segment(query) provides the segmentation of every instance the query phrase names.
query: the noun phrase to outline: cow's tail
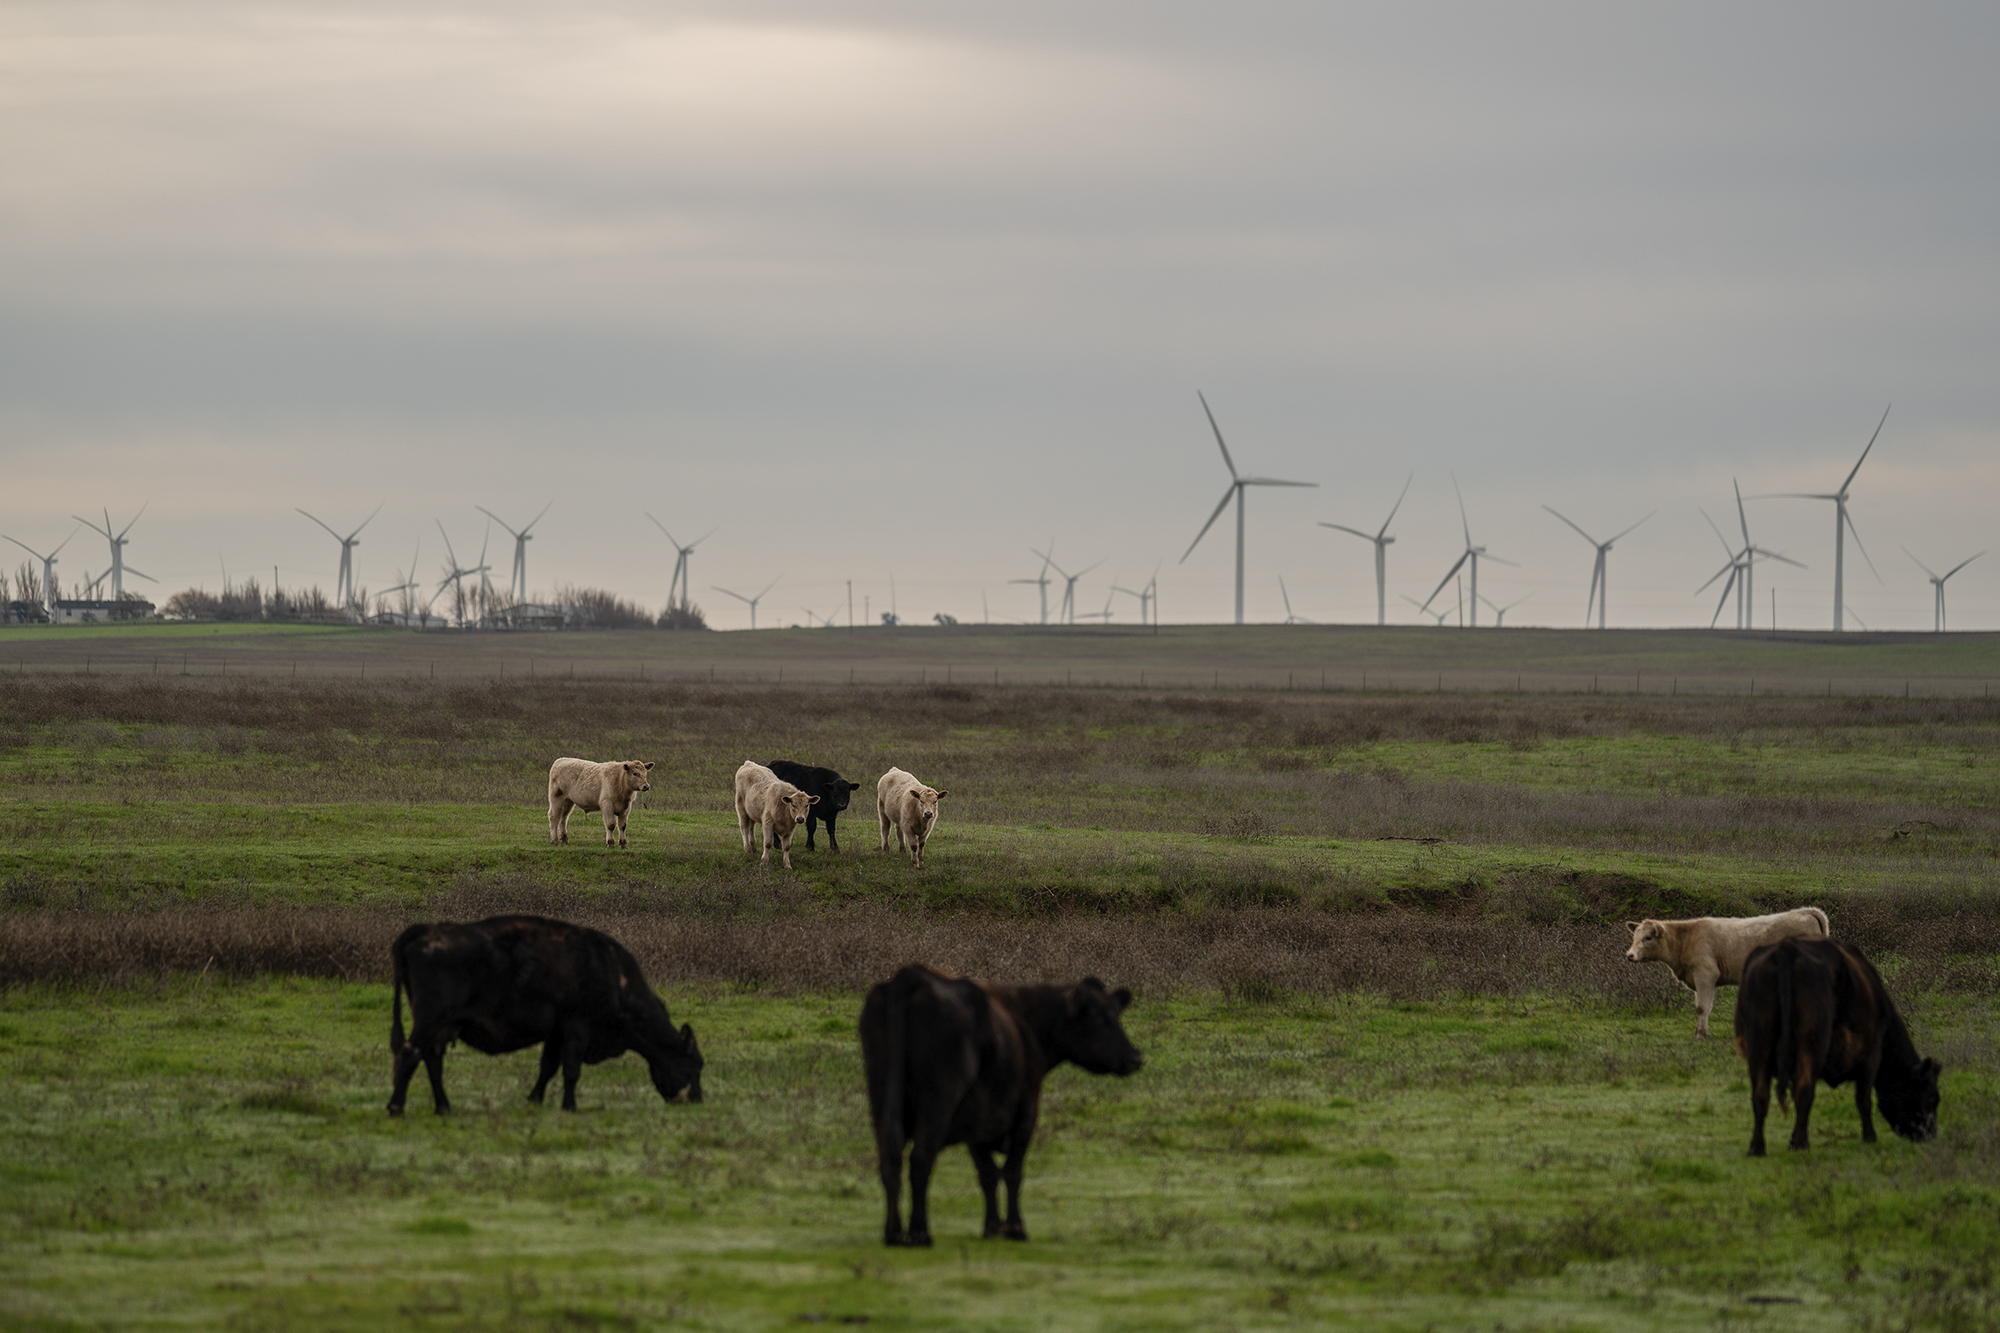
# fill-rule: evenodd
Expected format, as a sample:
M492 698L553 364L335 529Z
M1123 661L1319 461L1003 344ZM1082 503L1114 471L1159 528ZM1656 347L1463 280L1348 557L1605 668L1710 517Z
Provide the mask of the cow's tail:
M1796 1079L1798 1047L1794 974L1795 949L1787 942L1780 942L1774 950L1771 960L1775 968L1779 1011L1779 1028L1774 1057L1774 1073L1781 1107L1789 1108L1791 1088Z
M391 1041L392 1054L400 1054L405 1044L405 1034L402 1016L402 997L407 985L407 973L402 941L398 940L392 948L393 981L392 986L392 1018Z
M882 1142L900 1152L904 1139L903 1117L907 1071L907 1008L910 983L899 975L890 982L885 1005L885 1024L887 1033L881 1134Z
M1821 909L1815 906L1804 909L1817 921L1821 936L1830 938L1830 923L1826 913Z

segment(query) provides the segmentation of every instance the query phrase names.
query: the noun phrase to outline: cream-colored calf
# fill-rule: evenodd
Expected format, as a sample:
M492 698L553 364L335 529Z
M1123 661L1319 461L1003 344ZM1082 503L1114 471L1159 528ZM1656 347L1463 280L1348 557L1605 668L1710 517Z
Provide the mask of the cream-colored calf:
M784 867L790 870L789 847L796 827L805 821L811 806L820 799L778 778L768 767L746 759L735 774L735 804L744 851L748 853L752 846L752 825L761 825L762 854L759 862L767 862L771 843L775 841L780 846Z
M1807 907L1758 917L1628 921L1624 924L1633 931L1633 941L1625 957L1631 962L1664 961L1681 984L1695 993L1697 1006L1697 1037L1708 1037L1708 1021L1718 985L1739 985L1745 960L1757 947L1795 936L1828 937L1830 930L1827 915L1818 907Z
M887 851L890 829L895 828L899 848L909 853L914 866L921 868L925 844L935 827L938 816L938 803L949 793L925 785L906 771L893 767L878 780L878 817L882 850Z
M635 795L651 789L648 774L654 766L653 762L627 761L598 762L566 757L555 760L549 772L548 814L551 845L568 843L568 821L573 809L603 812L606 845L626 846L627 815Z

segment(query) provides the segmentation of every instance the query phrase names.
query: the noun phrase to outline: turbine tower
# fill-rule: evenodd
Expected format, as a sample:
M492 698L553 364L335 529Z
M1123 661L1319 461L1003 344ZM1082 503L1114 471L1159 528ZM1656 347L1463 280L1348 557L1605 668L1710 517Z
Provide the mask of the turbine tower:
M515 538L515 548L511 576L510 597L514 604L521 605L527 602L526 543L532 539L531 530L552 504L552 499L528 524L518 531L513 529L496 515L481 506L475 506L480 512L499 524Z
M750 627L753 632L756 628L756 618L757 606L762 597L769 592L779 580L775 578L764 589L754 596L748 597L717 585L711 585L714 589L748 604L750 613Z
M1961 562L1943 575L1937 575L1926 566L1905 546L1904 550L1925 572L1934 588L1934 632L1943 633L1946 629L1945 581L1986 552L1981 552Z
M1430 603L1459 572L1461 568L1470 563L1470 589L1472 599L1470 609L1470 627L1477 627L1479 562L1483 558L1500 564L1518 567L1514 562L1491 556L1483 546L1476 546L1471 539L1462 496L1454 475L1453 482L1460 509L1465 540L1465 550L1421 606L1428 613Z
M1298 624L1311 624L1315 623L1304 617L1294 614L1290 605L1288 591L1285 586L1282 575L1279 579L1282 596L1286 610L1286 618L1283 623L1287 625Z
M1609 540L1599 542L1577 524L1545 503L1542 507L1574 530L1595 548L1596 552L1590 591L1586 606L1585 627L1588 628L1591 611L1594 603L1600 631L1606 628L1607 570L1607 555L1617 541L1650 519L1658 511L1653 511Z
M1058 613L1058 623L1074 624L1076 619L1075 602L1076 583L1081 577L1102 564L1101 560L1072 575L1052 560L1052 542L1050 554L1034 550L1036 555L1042 555L1045 561L1043 581L1046 582L1046 568L1053 567L1065 580L1065 590Z
M107 538L110 544L111 566L97 581L107 576L111 579L111 601L121 600L123 595L122 580L125 573L156 582L152 577L124 564L123 549L127 542L127 534L142 515L146 506L142 505L141 509L125 527L114 535L107 508L104 512L105 523L101 529L94 521L72 515L75 519Z
M1386 626L1386 547L1397 539L1386 532L1406 494L1413 477L1411 473L1390 514L1378 532L1372 534L1339 524L1322 522L1320 526L1350 533L1370 541L1374 546L1376 579L1378 596L1378 626Z
M1844 538L1847 532L1853 531L1859 548L1873 571L1872 558L1868 557L1864 546L1847 510L1850 485L1877 440L1890 409L1886 407L1875 431L1853 468L1835 493L1771 493L1746 497L1751 499L1772 498L1802 498L1828 500L1835 502L1836 534L1834 576L1834 603L1833 628L1837 633L1843 629L1844 591Z
M676 563L670 581L668 605L675 605L676 589L678 589L679 605L684 612L689 606L688 575L690 557L695 547L714 534L715 529L685 546L681 545L657 518L649 513L645 514L675 546L677 554Z
M43 562L42 588L46 612L51 624L55 623L58 592L54 572L58 553L74 537L75 529L45 556L20 541L9 536L7 540L27 551Z
M1179 562L1183 564L1234 497L1236 508L1235 624L1244 624L1244 597L1245 489L1253 486L1317 487L1317 483L1299 482L1240 475L1236 470L1218 425L1202 394L1197 392L1232 479L1231 485Z
M465 598L463 584L464 577L474 574L484 575L488 568L483 560L480 565L473 567L460 567L457 563L454 551L440 521L438 525L446 544L450 563L450 571L441 581L432 596L432 601L448 585L453 586L455 597L455 619L459 628L463 629L465 621Z
M345 611L353 595L352 550L358 543L358 534L379 512L383 506L379 503L377 507L354 531L344 537L326 523L301 508L296 510L326 531L340 543L341 551L337 574L335 603Z
M1038 587L1040 596L1040 623L1046 627L1048 623L1047 589L1051 581L1048 577L1048 571L1052 563L1050 557L1030 547L1031 553L1042 556L1044 564L1038 577L1031 579L1014 579L1007 581L1011 584L1031 584ZM1052 539L1050 546L1051 552L1054 544Z

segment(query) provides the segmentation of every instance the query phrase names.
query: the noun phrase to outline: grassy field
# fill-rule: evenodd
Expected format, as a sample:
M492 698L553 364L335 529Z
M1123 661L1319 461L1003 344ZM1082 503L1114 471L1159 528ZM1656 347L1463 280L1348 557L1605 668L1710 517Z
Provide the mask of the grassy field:
M244 674L28 669L0 682L0 1047L9 1153L0 1164L0 1322L10 1327L789 1327L802 1320L916 1328L1987 1328L2000 1318L2000 1063L1992 1012L2000 990L2000 702L1931 682L1903 696L1437 693L877 681L863 688L755 678L765 667L591 686L487 671ZM863 986L909 958L1018 979L1096 972L1141 992L1128 1024L1150 1059L1131 1081L1058 1074L1028 1176L1028 1246L977 1242L976 1188L961 1154L943 1170L936 1252L882 1251L853 1023ZM386 942L406 921L526 909L596 922L630 943L710 1055L705 1106L663 1108L631 1059L587 1071L576 1118L525 1105L533 1056L448 1058L457 1118L387 1121ZM1620 921L1631 915L1750 911L1815 901L1882 966L1925 1051L1946 1061L1941 1140L1860 1147L1850 1098L1822 1096L1811 1157L1750 1162L1743 1069L1726 1041L1695 1043L1689 1001L1660 968L1623 964ZM843 855L794 847L794 873L743 856L728 805L734 765L788 754L868 781L893 762L952 792L923 873L876 851L871 790L844 817ZM563 752L658 761L626 852L603 849L594 815L576 815L570 848L546 845L545 770ZM784 642L807 635L571 636L565 643ZM401 636L407 646L494 644L499 636ZM329 654L385 640L333 629ZM1012 635L1047 651L1083 637Z

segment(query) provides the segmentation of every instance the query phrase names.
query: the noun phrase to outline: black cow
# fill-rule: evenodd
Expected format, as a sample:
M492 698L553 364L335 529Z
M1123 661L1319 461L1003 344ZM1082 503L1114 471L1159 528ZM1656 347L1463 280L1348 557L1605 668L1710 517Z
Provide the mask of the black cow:
M1852 1079L1864 1142L1876 1142L1870 1099L1872 1090L1891 1129L1912 1142L1926 1142L1937 1134L1939 1062L1920 1057L1878 973L1856 948L1836 940L1797 937L1758 948L1745 961L1735 1015L1736 1045L1748 1064L1754 1120L1750 1156L1765 1156L1765 1122L1774 1080L1782 1106L1789 1097L1797 1104L1790 1148L1807 1150L1809 1121L1817 1080L1836 1087Z
M1019 1208L1023 1163L1036 1126L1042 1082L1049 1070L1069 1060L1089 1072L1125 1076L1139 1070L1143 1060L1122 1029L1120 1015L1133 998L1127 989L1108 992L1094 976L1068 986L1007 986L951 976L921 965L910 965L868 992L859 1027L886 1207L885 1244L929 1247L928 1189L935 1158L946 1145L963 1142L970 1148L985 1200L984 1236L1027 1240ZM905 1142L910 1145L911 1217L906 1233L898 1213ZM996 1184L1004 1178L1007 1188L1007 1215L1004 1227L997 1207ZM994 1152L1005 1153L1005 1166L995 1168Z
M830 850L838 854L835 826L838 814L848 808L851 793L860 787L860 783L847 781L831 768L810 766L787 760L773 760L766 766L781 780L791 784L807 794L819 798L806 817L807 848L813 848L817 822L824 820L828 833Z
M445 1046L455 1039L493 1056L542 1043L539 1077L528 1097L539 1104L558 1065L564 1074L563 1110L576 1110L575 1089L583 1062L595 1064L633 1050L648 1062L655 1087L666 1100L702 1101L700 1076L704 1061L690 1025L675 1030L666 1007L646 981L635 958L601 931L536 916L510 914L467 924L444 923L411 925L393 944L393 1088L388 1113L401 1116L409 1084L419 1062L426 1066L438 1115L451 1110L441 1079ZM413 1028L406 1042L402 1019L402 997L408 991Z

